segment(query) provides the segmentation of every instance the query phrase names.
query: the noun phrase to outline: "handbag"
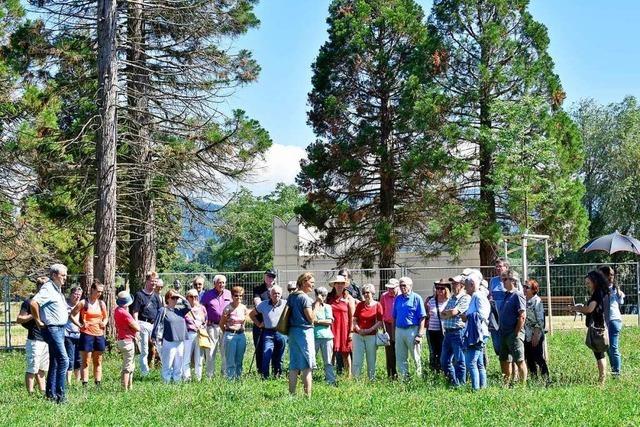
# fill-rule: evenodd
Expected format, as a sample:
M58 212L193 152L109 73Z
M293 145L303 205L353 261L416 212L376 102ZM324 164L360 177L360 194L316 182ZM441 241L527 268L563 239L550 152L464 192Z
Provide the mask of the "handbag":
M378 331L376 333L376 346L383 347L389 346L390 344L390 336L386 330L384 322L382 322L383 330L382 332Z
M609 347L609 341L608 332L606 326L602 328L594 326L593 322L587 329L587 334L585 339L585 343L588 348L595 352L606 352Z
M206 329L205 328L201 328L197 330L198 345L200 348L204 348L208 349L212 348L212 343L209 335Z
M287 302L285 306L283 311L279 319L278 323L276 327L276 330L282 334L287 335L289 334L289 328L290 308Z

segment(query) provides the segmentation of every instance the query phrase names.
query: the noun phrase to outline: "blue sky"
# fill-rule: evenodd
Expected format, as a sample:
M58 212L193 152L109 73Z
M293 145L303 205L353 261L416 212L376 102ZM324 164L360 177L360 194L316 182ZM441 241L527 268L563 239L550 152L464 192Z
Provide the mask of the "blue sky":
M330 0L261 0L256 11L262 25L237 41L236 46L251 50L263 69L258 82L239 90L229 101L230 107L244 109L252 117L258 119L271 135L275 145L267 156L266 167L258 172L256 178L258 182L249 187L256 193L263 194L270 191L278 181L292 183L298 169L298 161L304 154L304 149L315 137L306 123L306 97L311 88L311 65L326 37L326 17ZM640 30L638 20L640 16L640 0L531 0L530 10L536 20L547 26L550 38L550 52L567 94L566 107L583 98L592 98L602 103L619 102L627 95L640 96ZM431 0L418 0L428 14L432 4Z

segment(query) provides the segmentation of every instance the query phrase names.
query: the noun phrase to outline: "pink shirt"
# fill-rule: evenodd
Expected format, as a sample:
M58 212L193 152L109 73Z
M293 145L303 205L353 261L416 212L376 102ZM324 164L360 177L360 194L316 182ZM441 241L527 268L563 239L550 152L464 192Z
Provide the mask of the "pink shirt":
M117 340L132 340L135 338L136 332L130 325L134 320L134 319L127 309L123 307L117 307L114 312L114 321L116 329Z
M382 305L383 313L383 321L387 323L392 323L393 319L393 308L396 295L394 290L390 290L383 293L380 299L380 304Z

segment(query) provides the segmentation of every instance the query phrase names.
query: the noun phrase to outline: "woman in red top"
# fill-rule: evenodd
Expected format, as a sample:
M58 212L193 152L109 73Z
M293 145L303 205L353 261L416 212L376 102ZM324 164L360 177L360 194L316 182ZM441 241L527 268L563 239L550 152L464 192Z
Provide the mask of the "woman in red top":
M328 294L327 303L331 306L334 318L331 328L334 336L334 357L342 357L343 365L349 378L351 377L351 355L352 347L351 334L353 318L353 314L355 310L355 300L346 289L346 279L342 276L338 275L330 284L334 289Z
M81 300L72 311L71 314L73 316L80 312L80 332L79 347L81 358L81 379L83 386L86 386L88 379L88 360L92 359L95 385L100 387L102 374L102 354L106 347L105 331L108 320L108 315L105 303L100 299L104 289L103 285L97 280L94 280L90 290L89 298Z
M121 373L121 380L122 386L125 391L131 389L132 385L134 367L135 349L134 341L136 338L136 334L140 331L140 327L137 322L126 308L134 302L129 292L125 291L121 291L118 295L116 302L118 306L114 312L114 321L116 330L117 340L116 344L123 358L123 363Z
M364 300L356 305L353 321L353 363L352 370L353 376L358 377L362 370L365 354L366 354L368 378L371 380L375 379L376 347L376 331L382 326L383 314L383 306L373 299L375 289L372 284L367 284L362 287L362 293Z

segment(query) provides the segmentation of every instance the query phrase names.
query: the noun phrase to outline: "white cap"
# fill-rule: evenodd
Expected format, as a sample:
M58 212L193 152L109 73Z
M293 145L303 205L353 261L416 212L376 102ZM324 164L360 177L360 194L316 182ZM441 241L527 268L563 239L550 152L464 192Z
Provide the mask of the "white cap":
M394 278L390 279L389 280L385 285L386 288L396 288L399 284L399 280Z

